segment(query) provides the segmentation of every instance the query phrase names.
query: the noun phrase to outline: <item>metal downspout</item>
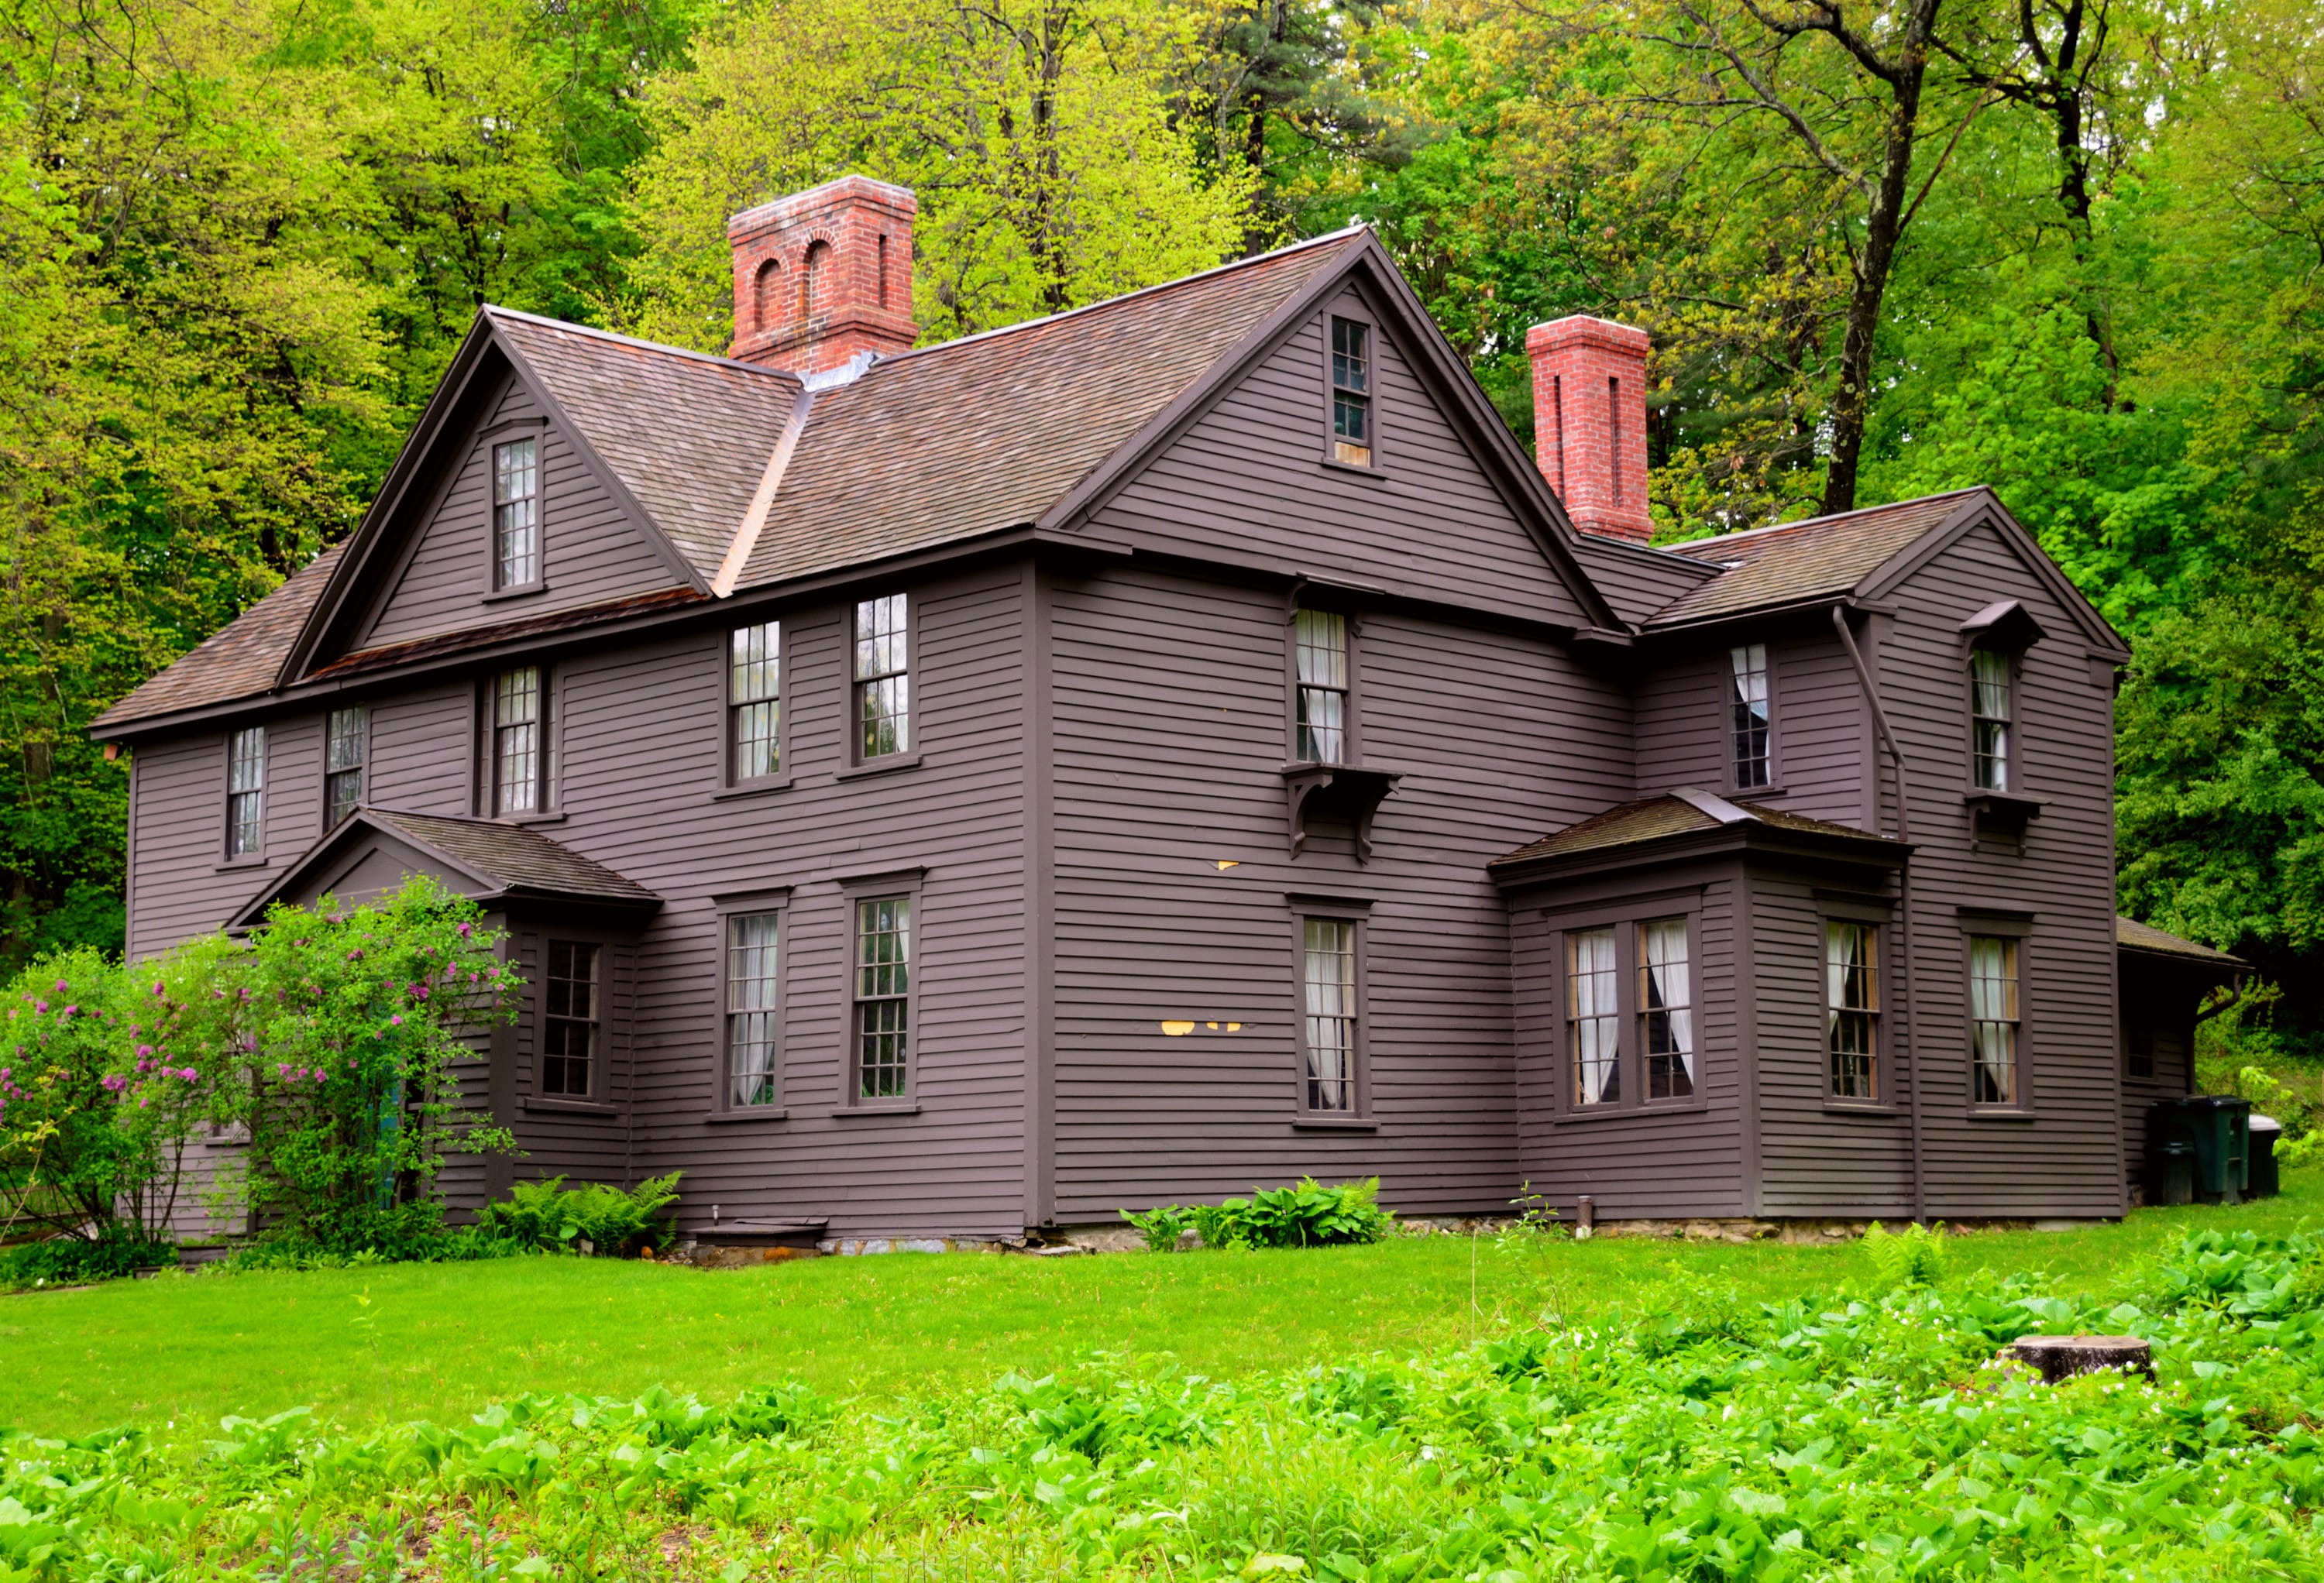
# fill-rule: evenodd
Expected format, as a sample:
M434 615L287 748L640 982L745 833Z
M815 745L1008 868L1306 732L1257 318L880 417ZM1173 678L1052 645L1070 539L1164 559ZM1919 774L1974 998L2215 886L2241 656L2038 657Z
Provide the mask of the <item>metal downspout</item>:
M1914 963L1911 852L1906 851L1900 870L1905 1029L1902 1045L1910 1079L1910 1160L1914 1219L1918 1223L1926 1221L1923 1123L1923 1082L1917 1057L1917 1009ZM1909 846L1911 842L1906 765L1882 705L1876 683L1855 640L1844 606L1832 607L1833 625L1856 672L1879 735L1895 769L1898 839Z

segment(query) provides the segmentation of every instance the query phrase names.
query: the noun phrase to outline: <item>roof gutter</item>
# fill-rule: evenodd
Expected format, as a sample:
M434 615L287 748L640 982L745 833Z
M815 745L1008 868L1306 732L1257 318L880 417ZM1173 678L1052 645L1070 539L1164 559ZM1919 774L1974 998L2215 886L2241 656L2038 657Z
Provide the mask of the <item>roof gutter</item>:
M1909 812L1906 764L1882 704L1876 682L1855 640L1844 605L1832 606L1832 624L1856 673L1877 730L1895 769L1898 838L1906 849L1899 869L1904 1001L1904 1029L1901 1044L1910 1087L1910 1167L1914 1219L1924 1223L1927 1218L1923 1112L1923 1081L1916 1051L1917 1021Z

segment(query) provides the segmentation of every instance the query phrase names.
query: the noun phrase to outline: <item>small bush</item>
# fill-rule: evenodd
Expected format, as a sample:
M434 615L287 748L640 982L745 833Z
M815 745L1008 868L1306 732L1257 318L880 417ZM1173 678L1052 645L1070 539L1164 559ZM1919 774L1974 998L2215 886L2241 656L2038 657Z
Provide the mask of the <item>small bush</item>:
M1324 1188L1309 1176L1290 1187L1254 1191L1250 1199L1232 1198L1216 1205L1162 1206L1139 1216L1122 1214L1146 1235L1148 1247L1161 1252L1176 1247L1179 1232L1191 1223L1206 1248L1293 1247L1367 1244L1382 1240L1394 1229L1394 1215L1377 1206L1378 1178Z
M644 1181L630 1192L600 1183L566 1190L563 1176L513 1186L510 1201L486 1206L478 1216L478 1227L484 1231L530 1248L613 1256L666 1245L675 1230L668 1211L678 1197L678 1172Z
M530 1250L525 1246L475 1227L449 1231L438 1225L429 1232L392 1236L376 1244L350 1243L333 1238L273 1237L244 1246L204 1270L227 1274L268 1271L308 1271L367 1267L393 1263L450 1263L516 1256Z
M125 1276L137 1268L176 1264L178 1254L174 1245L166 1241L143 1239L124 1233L95 1238L60 1238L23 1244L0 1252L0 1290L23 1289L40 1285L79 1284Z
M1933 1228L1923 1223L1910 1224L1901 1235L1891 1235L1876 1220L1868 1229L1863 1242L1886 1289L1939 1285L1943 1276L1946 1249L1941 1223Z

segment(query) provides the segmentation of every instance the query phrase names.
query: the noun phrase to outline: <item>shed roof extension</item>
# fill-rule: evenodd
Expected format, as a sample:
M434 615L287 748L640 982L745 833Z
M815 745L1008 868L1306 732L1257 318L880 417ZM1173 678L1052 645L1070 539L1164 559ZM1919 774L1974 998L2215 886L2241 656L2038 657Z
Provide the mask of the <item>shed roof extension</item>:
M2222 970L2242 970L2250 965L2242 959L2203 944L2182 938L2137 920L2117 916L2115 925L2118 949L2206 965Z
M1671 546L1674 554L1723 568L1720 576L1680 595L1647 620L1648 629L1674 626L1849 593L1899 554L1990 492L1976 488Z

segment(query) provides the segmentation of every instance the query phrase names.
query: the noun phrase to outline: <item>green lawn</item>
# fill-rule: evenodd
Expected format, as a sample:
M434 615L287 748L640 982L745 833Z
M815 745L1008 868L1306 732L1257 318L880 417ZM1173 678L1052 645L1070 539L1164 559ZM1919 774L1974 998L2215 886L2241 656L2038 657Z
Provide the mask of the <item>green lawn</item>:
M0 1423L54 1434L127 1422L198 1434L226 1413L261 1414L307 1404L351 1425L416 1418L451 1419L493 1401L539 1390L632 1396L652 1385L718 1397L756 1382L798 1377L829 1394L887 1397L991 1377L1008 1368L1039 1374L1097 1349L1172 1354L1185 1369L1219 1376L1380 1350L1402 1356L1553 1309L1575 1321L1599 1319L1707 1279L1767 1300L1860 1280L1869 1268L1859 1246L1695 1245L1618 1238L1554 1246L1532 1261L1442 1236L1330 1252L1047 1259L958 1255L811 1260L742 1272L701 1272L626 1262L541 1259L290 1275L197 1275L0 1298ZM2047 1270L2070 1292L2104 1295L2133 1278L2143 1257L2191 1224L2283 1229L2324 1210L2324 1171L2293 1174L2282 1199L2234 1210L2141 1211L2126 1223L2063 1232L1980 1235L1956 1244L1954 1267L1971 1284L1978 1271Z

